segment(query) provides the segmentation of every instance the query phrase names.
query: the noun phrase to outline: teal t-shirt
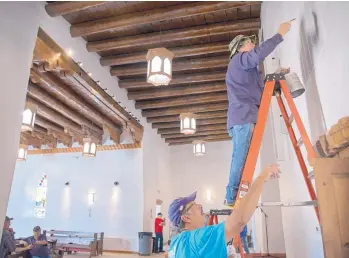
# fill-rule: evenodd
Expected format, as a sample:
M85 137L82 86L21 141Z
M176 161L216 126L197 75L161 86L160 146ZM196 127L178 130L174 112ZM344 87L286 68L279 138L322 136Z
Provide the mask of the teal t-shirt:
M171 241L169 252L169 258L227 258L227 251L225 235L224 226L224 221L222 223L215 225L205 227L190 231L185 231L178 235L174 237Z

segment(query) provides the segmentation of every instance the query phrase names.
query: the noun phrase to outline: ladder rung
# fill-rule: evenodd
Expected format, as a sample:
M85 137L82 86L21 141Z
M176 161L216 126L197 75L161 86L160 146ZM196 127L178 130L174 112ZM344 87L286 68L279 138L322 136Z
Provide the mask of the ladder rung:
M299 140L298 138L297 145L299 148L305 143L303 143L303 139L301 137Z
M312 206L317 205L317 201L304 201L302 202L265 202L258 204L258 207L266 207L277 206L286 207L303 206Z

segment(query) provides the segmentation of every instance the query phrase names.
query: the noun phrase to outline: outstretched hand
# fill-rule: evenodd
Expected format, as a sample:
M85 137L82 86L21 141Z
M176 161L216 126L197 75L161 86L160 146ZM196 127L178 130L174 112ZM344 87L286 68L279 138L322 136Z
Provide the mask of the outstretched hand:
M279 178L280 173L281 173L279 169L279 165L278 164L274 164L267 166L262 172L260 176L261 176L265 182L269 181L271 179Z
M285 22L280 24L279 26L278 33L283 37L288 33L291 28L291 21L287 22Z

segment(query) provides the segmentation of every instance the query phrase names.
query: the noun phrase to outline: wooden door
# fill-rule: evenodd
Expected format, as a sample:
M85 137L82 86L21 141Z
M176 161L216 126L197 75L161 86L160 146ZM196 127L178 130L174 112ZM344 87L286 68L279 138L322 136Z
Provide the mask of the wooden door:
M320 213L320 222L322 230L323 245L326 258L349 258L349 159L341 158L320 158L315 161L314 167L315 181Z

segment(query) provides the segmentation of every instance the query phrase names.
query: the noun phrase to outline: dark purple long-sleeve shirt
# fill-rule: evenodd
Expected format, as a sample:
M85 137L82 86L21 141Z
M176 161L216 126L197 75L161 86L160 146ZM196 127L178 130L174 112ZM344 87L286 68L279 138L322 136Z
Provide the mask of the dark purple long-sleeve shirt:
M260 74L257 67L283 40L282 36L280 34L276 34L271 38L265 41L251 51L249 52L241 52L232 57L229 63L226 75L226 81L229 104L227 124L228 130L235 125L239 125L251 123L256 123L258 111L258 106L259 106L264 85Z

